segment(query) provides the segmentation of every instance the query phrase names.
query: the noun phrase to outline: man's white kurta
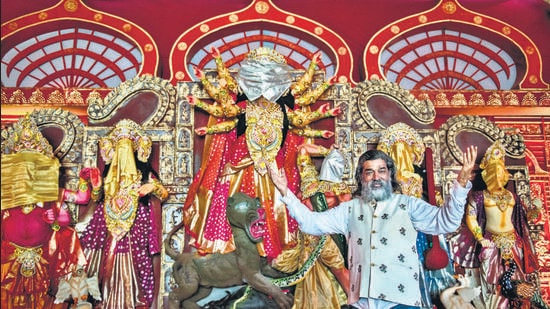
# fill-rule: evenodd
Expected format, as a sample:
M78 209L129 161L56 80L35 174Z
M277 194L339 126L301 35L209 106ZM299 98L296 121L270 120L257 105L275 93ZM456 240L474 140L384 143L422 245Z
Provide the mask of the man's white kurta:
M437 207L417 198L399 194L395 194L387 201L367 203L358 198L343 203L336 207L323 212L312 212L290 191L281 199L288 207L290 215L296 219L302 231L313 235L332 234L345 234L348 242L348 254L350 273L350 295L348 295L348 303L353 304L361 298L373 298L413 306L421 306L419 278L420 263L416 247L417 231L433 235L454 232L460 225L463 215L467 194L471 187L470 182L465 189L455 182L447 203L442 207Z

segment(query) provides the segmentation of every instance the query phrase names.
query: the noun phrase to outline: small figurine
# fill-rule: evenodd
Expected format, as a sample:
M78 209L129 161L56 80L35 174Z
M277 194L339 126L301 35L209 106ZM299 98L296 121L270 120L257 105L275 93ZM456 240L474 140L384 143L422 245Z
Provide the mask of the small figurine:
M63 303L70 295L74 302L71 308L93 308L92 304L88 300L88 294L97 300L101 300L101 294L99 288L97 276L87 277L83 267L77 268L69 279L61 279L59 285L55 302L56 304Z
M465 277L462 275L457 275L456 277L458 284L452 287L445 289L440 295L440 299L445 309L472 309L476 308L471 303L476 297L479 298L481 291L480 285L474 288L471 287L469 278Z

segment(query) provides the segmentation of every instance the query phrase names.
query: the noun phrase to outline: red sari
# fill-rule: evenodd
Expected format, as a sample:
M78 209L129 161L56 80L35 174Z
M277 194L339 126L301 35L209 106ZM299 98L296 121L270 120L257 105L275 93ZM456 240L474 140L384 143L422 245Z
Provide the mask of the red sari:
M251 157L246 133L237 137L236 128L227 133L211 135L207 137L202 164L190 188L184 206L184 219L187 232L191 238L190 244L199 249L200 253L226 253L235 250L235 246L225 211L227 203L227 198L236 192L242 192L260 199L262 206L266 211L266 220L268 232L263 241L263 254L271 258L276 257L284 249L294 245L297 223L288 215L284 204L278 202L277 191L267 173L262 174ZM283 143L279 148L275 157L275 162L279 168L283 168L289 181L289 188L295 193L299 187L299 174L296 166L297 146L303 143L303 138L289 131ZM238 102L241 108L246 109L247 102Z

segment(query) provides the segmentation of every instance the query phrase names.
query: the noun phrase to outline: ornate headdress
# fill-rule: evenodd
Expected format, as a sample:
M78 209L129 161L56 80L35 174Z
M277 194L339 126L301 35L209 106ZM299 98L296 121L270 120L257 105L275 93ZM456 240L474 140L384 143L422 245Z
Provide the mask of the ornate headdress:
M246 95L249 100L253 101L262 96L268 100L274 102L287 92L292 82L292 78L291 74L292 68L286 62L285 57L273 49L266 47L261 47L252 50L240 64L241 67L236 77L239 87Z
M133 151L138 153L138 160L146 163L151 153L152 143L151 139L147 136L141 127L133 121L128 119L123 119L117 123L114 129L110 132L108 136L101 138L99 142L102 157L107 164L111 162L113 158L116 146L121 139L131 139Z
M14 124L11 136L2 141L2 153L7 154L29 152L39 153L49 157L54 157L52 146L49 143L39 130L35 122L30 118L30 114L26 114L24 117L20 118L18 122Z
M284 56L283 56L279 53L273 49L266 47L260 47L258 48L253 50L247 54L246 59L249 60L253 60L268 63L273 63L286 64L287 62Z
M27 114L13 125L13 129L3 131L2 150L2 181L1 185L2 191L1 195L2 201L1 208L5 209L41 202L54 201L58 199L59 161L53 154L52 147L44 137L31 117Z
M479 166L482 170L486 169L489 166L494 164L498 164L504 166L505 166L505 149L503 145L498 141L496 141L488 148Z
M392 125L387 128L382 133L378 144L377 149L383 151L387 154L390 154L392 148L396 143L400 142L404 143L408 145L412 148L413 154L413 162L415 165L419 165L422 163L425 150L425 146L419 134L411 127L404 123L399 122Z

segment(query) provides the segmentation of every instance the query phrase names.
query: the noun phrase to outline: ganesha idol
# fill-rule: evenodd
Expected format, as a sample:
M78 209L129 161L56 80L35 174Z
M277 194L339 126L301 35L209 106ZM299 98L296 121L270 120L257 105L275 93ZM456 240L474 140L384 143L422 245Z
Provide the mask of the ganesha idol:
M77 191L60 189L58 184L60 163L53 153L52 147L42 135L30 116L27 115L14 124L12 130L5 130L2 135L2 153L1 212L2 216L1 235L1 308L50 308L63 306L54 304L54 298L48 293L56 289L60 279L86 263L76 232L70 225L71 217L66 203L87 204L90 199L91 191L89 181L97 186L101 182L98 169L85 167L81 172Z

